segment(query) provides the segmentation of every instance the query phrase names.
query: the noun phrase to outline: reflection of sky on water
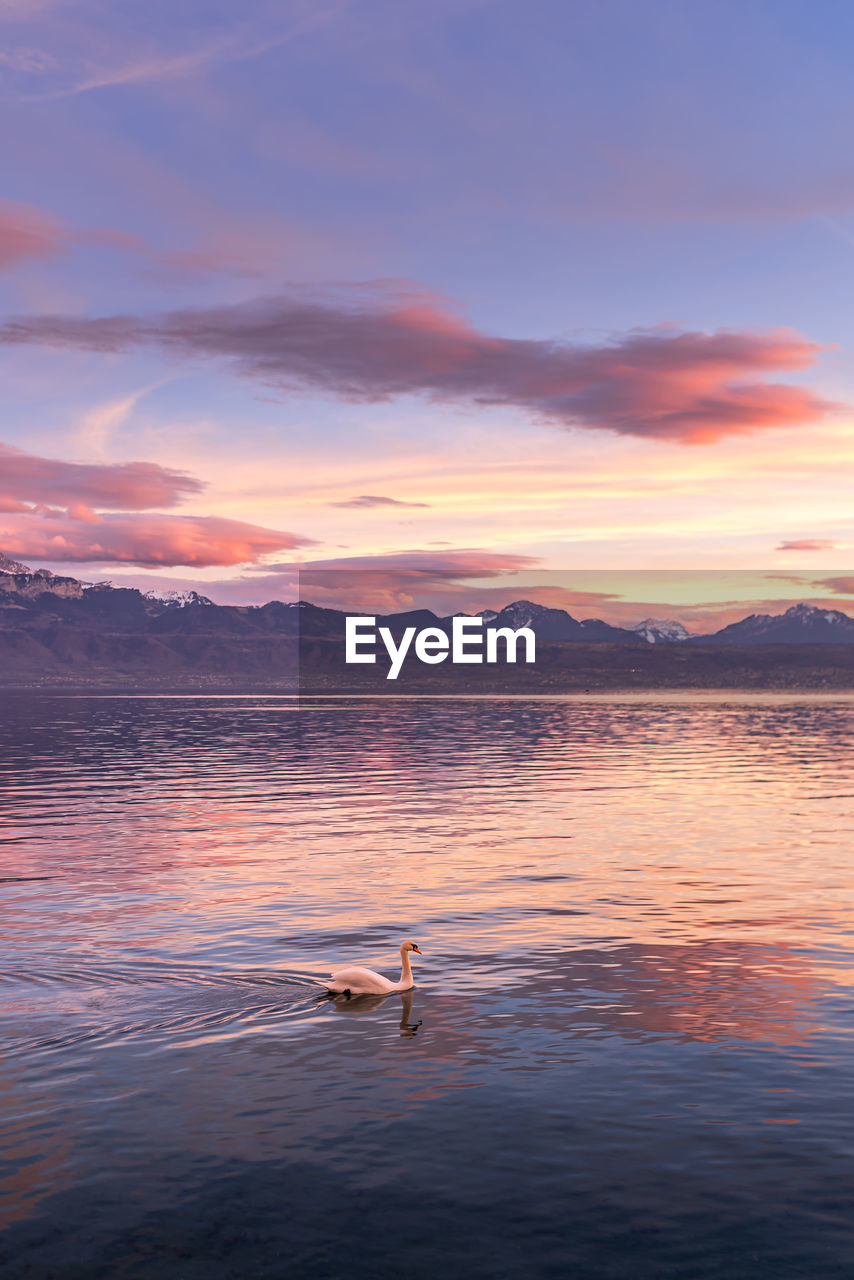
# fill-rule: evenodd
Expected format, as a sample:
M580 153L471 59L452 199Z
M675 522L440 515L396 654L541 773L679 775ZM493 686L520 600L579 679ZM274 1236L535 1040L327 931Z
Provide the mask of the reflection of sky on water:
M89 1234L105 1256L134 1230L134 1202L166 1249L167 1190L193 1200L212 1233L228 1209L216 1200L220 1178L265 1222L266 1192L251 1172L265 1167L302 1204L291 1174L322 1197L323 1179L396 1197L397 1177L416 1150L423 1217L410 1230L451 1231L441 1195L485 1213L474 1165L500 1205L521 1168L527 1188L515 1215L543 1242L550 1232L537 1203L556 1204L562 1186L587 1199L589 1245L597 1213L626 1224L656 1213L670 1231L681 1214L721 1215L728 1185L778 1180L777 1204L809 1215L809 1178L850 1177L839 1115L850 1093L850 853L852 707L842 704L352 704L312 707L257 701L14 700L2 730L6 781L0 1017L3 1027L5 1219L22 1231L46 1213L58 1240L75 1238L74 1188L87 1187L107 1204ZM393 971L402 935L422 945L411 1009L400 996L353 1008L316 1000L315 979L343 960ZM310 1276L318 1240L308 1232L302 1268ZM653 1186L671 1205L649 1205Z

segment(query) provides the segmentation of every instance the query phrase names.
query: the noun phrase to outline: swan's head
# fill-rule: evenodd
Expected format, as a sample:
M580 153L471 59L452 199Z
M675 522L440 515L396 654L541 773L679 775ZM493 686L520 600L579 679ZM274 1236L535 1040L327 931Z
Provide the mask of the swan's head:
M422 954L417 944L411 941L407 941L402 944L401 951L402 954L409 952L421 955Z

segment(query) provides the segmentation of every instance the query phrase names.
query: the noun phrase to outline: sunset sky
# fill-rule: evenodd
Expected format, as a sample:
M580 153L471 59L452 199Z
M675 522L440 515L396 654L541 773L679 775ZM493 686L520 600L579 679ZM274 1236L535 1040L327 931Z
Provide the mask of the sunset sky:
M854 81L851 74L854 8L841 0L700 0L432 0L307 0L300 2L0 0L5 200L0 201L0 328L6 407L0 439L0 550L30 565L119 585L195 588L226 604L293 598L315 570L381 571L391 605L553 596L559 570L568 595L604 606L572 611L631 620L669 604L660 578L597 577L603 570L766 570L713 600L738 614L806 599L853 611L851 472L854 461Z

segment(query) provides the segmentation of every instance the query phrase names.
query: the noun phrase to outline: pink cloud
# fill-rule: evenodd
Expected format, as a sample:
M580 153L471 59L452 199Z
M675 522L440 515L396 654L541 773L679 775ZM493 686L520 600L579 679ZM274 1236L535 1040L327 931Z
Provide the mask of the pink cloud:
M149 568L180 566L203 568L216 565L224 566L256 561L262 555L294 549L311 544L312 540L289 532L271 530L251 524L218 517L175 516L155 514L109 514L80 523L68 518L46 522L29 520L0 527L0 545L9 556L26 561L35 560L57 563L129 564Z
M52 214L34 206L9 200L0 200L0 269L12 267L25 260L50 260L66 254L73 246L92 245L126 251L147 251L146 243L140 236L110 228L72 228Z
M839 576L831 577L815 580L812 585L822 587L834 593L835 594L854 597L854 576Z
M115 464L84 464L40 457L0 444L0 513L17 518L0 526L0 546L14 557L60 563L110 563L157 567L184 565L198 568L256 562L261 556L313 545L313 541L296 534L214 516L174 516L146 510L153 507L172 506L203 489L203 482L186 473L146 462ZM113 508L105 513L95 508Z
M48 212L31 205L0 199L0 270L14 267L26 261L42 261L56 259L77 249L94 247L137 256L147 271L157 269L173 280L216 271L253 275L259 274L263 263L269 262L274 246L258 244L258 236L242 235L220 236L204 244L174 249L155 248L138 234L109 227L74 227Z
M351 401L375 402L415 393L436 401L519 408L535 419L558 425L688 443L709 443L723 436L808 422L838 407L801 387L767 380L770 375L804 370L814 363L822 348L791 331L676 332L666 328L630 332L600 346L571 344L558 340L502 338L479 332L435 299L382 286L317 301L298 294L206 309L177 311L156 318L44 316L10 321L0 328L0 341L9 344L32 343L114 352L152 346L180 356L226 359L242 374L279 387L318 390Z
M777 551L818 551L831 550L836 547L836 543L828 540L818 539L804 539L800 540L783 541L774 549Z
M78 504L83 507L101 507L133 511L156 507L171 507L204 488L203 482L188 474L148 462L132 462L117 464L84 464L39 457L0 443L0 502L17 504L3 510L28 510L22 503Z
M0 513L12 513L31 514L34 512L34 508L7 495L0 494Z
M67 237L62 224L50 215L32 206L3 199L0 203L0 269L12 267L25 260L48 260L63 254L67 248Z

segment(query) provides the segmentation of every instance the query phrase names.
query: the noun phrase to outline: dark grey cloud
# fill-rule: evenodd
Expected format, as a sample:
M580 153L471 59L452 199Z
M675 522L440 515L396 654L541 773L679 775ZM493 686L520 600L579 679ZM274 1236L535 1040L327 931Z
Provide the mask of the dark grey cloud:
M359 495L350 499L329 504L337 508L367 509L384 507L407 508L427 508L429 504L422 502L411 502L399 500L390 497L373 495Z
M803 370L813 364L821 349L794 332L678 332L668 329L629 332L597 347L552 340L496 337L472 328L450 309L418 293L376 288L316 299L297 293L232 305L172 312L151 318L120 316L93 318L46 315L9 321L0 327L0 342L8 345L37 344L112 352L154 347L179 358L224 359L240 373L277 387L319 391L350 401L375 402L406 395L422 395L436 401L519 408L533 418L564 426L691 443L706 443L727 435L806 422L836 407L805 388L767 380L770 375Z

